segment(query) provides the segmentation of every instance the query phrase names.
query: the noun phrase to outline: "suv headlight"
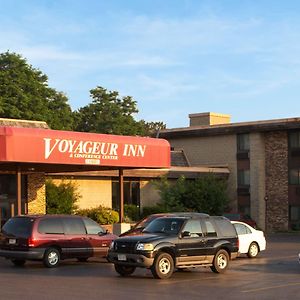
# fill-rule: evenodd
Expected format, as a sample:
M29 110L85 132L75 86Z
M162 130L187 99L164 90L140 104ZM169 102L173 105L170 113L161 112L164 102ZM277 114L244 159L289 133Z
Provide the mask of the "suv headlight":
M136 251L137 250L152 251L154 249L153 245L149 243L144 243L146 244L142 243L138 243L136 247Z

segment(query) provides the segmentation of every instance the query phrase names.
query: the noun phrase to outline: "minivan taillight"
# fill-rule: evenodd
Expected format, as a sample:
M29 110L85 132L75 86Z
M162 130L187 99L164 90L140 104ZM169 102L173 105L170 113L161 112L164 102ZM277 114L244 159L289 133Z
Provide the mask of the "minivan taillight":
M28 239L28 247L35 247L35 239L31 237L29 238Z

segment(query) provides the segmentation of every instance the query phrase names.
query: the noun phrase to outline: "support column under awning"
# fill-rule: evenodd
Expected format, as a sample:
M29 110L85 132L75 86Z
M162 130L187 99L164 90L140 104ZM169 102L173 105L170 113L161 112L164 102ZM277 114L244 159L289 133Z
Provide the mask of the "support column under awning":
M123 170L121 167L119 170L119 222L122 223L124 219L124 181Z

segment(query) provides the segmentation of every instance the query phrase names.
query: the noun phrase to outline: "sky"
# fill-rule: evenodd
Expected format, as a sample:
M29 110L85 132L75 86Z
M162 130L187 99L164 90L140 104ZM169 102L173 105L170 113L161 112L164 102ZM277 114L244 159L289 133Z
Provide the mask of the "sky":
M83 107L92 101L89 91L99 85L111 91L118 91L121 96L132 96L137 103L139 112L136 116L136 120L162 121L170 128L184 127L189 126L189 114L193 113L212 112L230 114L232 122L239 122L294 117L300 117L300 1L294 0L161 0L0 0L0 53L7 51L18 53L26 58L27 62L47 75L49 80L49 86L65 93L73 110Z

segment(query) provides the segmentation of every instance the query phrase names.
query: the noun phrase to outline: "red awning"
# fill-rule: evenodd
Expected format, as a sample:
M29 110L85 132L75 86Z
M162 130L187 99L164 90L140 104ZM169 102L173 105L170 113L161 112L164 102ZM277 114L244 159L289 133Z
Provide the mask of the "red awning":
M0 163L20 163L73 165L84 166L122 168L170 168L170 145L166 140L146 137L120 136L114 135L87 133L31 128L7 127L0 127Z

